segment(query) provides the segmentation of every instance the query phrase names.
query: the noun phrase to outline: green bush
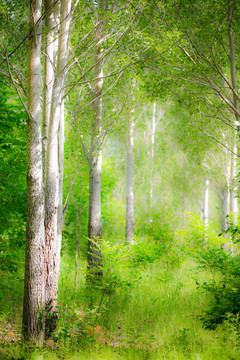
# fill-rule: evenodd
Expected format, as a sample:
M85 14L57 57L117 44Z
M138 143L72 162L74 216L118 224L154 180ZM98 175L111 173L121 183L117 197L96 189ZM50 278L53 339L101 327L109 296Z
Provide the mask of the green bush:
M142 264L152 263L155 261L160 259L166 252L166 244L157 242L150 239L139 239L133 244L131 249L132 255L132 263L134 266Z
M145 235L143 236L151 238L156 241L167 242L171 242L173 239L173 233L171 223L174 220L170 218L167 220L164 218L167 217L163 214L155 213L154 214L147 216L144 217L137 227L137 234L140 236Z
M223 249L210 249L208 248L203 251L198 253L198 259L203 270L210 270L212 276L211 280L200 285L200 288L211 295L211 300L210 307L201 318L205 328L211 329L215 329L218 324L220 324L231 315L236 315L240 313L240 255L233 256L230 252Z
M218 246L226 243L227 239L223 237L218 235L217 229L211 224L206 228L203 222L200 217L192 213L186 213L186 225L183 229L176 231L175 235L178 242L182 247L186 255L193 254L200 249L204 249L207 246L213 248L220 247Z

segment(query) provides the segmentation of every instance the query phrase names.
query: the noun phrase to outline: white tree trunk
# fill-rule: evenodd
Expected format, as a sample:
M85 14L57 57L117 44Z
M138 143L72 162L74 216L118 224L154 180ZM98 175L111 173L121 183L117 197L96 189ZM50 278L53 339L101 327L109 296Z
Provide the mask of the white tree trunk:
M223 232L227 230L227 220L226 216L229 215L229 206L230 198L229 187L227 186L222 190L221 195L221 229Z
M59 186L58 190L59 190L58 212L58 222L57 226L58 232L58 244L61 245L62 235L63 213L63 182L64 152L64 118L65 120L64 113L64 98L61 103L61 111L59 123L58 134L58 159L59 181Z
M134 109L132 109L130 118L128 121L127 134L127 138L126 161L126 217L125 238L128 243L133 243L134 231L134 194L133 189L134 167L133 152L134 130Z
M238 201L237 197L238 193L238 189L237 170L237 156L233 154L232 153L231 159L230 178L230 211L233 215L233 221L237 226L238 216ZM234 140L233 149L234 153L237 153L237 133L235 133Z
M44 306L44 283L43 279L44 243L44 198L42 172L42 148L41 125L41 33L41 8L42 4L41 0L32 0L30 3L30 33L28 49L28 107L29 115L27 123L27 220L26 243L25 278L23 310L23 334L26 339L38 339L42 340L43 333L38 311Z
M153 207L154 189L153 191L154 183L154 145L155 139L156 121L156 101L154 101L153 108L152 124L151 131L151 148L150 159L151 167L150 192L150 204L151 208Z
M43 96L43 149L43 178L45 184L46 174L46 166L48 131L49 125L51 104L52 92L52 88L54 80L54 50L55 42L54 40L55 30L54 11L53 0L44 0L46 34L45 35L45 46L44 53L45 51L44 62L44 73Z
M236 79L235 57L235 53L232 23L232 8L233 7L229 6L228 11L228 17L229 25L228 30L229 40L230 60L231 80L234 106L238 112L239 110L239 102L236 94L238 93ZM237 225L238 211L238 203L237 199L238 187L236 179L237 173L237 168L236 170L237 162L237 156L233 154L231 158L231 162L230 185L230 212L233 213L233 220ZM237 136L239 133L239 117L236 111L235 114L235 124L238 130L238 132L234 134L233 152L237 154Z
M62 134L63 128L63 112L61 113L62 107L63 87L65 82L66 72L66 68L68 53L68 41L70 24L71 18L70 14L71 8L71 0L63 0L61 3L61 12L60 31L58 43L57 59L57 63L52 91L52 96L48 135L47 159L46 170L46 182L45 205L45 241L46 245L45 264L45 295L46 306L48 311L53 314L55 313L60 262L61 236L58 236L60 227L59 226L60 208L59 201L61 201L59 194L59 190L61 185L60 175L59 171L62 171L63 164L60 165L59 161L63 159L63 144L58 142L64 138ZM61 131L61 137L59 135Z
M209 221L209 181L210 180L206 179L204 188L203 201L202 215L202 219L204 222L205 229L207 229Z
M88 269L90 277L93 280L98 277L102 277L102 255L98 244L102 237L101 208L101 181L102 149L102 103L103 71L102 46L97 44L95 59L96 63L95 70L95 74L96 82L95 82L92 94L93 98L94 118L92 120L91 147L89 157L89 180L90 184L89 193L89 208L88 231ZM103 28L102 22L100 22L97 31L97 35L99 42L102 36ZM101 11L103 9L103 1L99 6Z

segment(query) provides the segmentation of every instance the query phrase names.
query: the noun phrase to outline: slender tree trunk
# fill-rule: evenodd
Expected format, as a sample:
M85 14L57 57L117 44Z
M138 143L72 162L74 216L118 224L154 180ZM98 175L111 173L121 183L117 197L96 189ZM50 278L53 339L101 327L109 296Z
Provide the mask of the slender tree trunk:
M229 203L230 197L229 190L228 186L224 186L226 187L222 190L221 197L221 231L223 231L223 232L227 230L227 219L226 217L229 213Z
M206 179L204 188L203 199L202 215L202 219L204 222L205 230L207 229L209 221L209 181L210 180Z
M89 180L90 184L89 195L89 208L88 231L88 255L87 259L88 263L88 269L89 279L93 280L102 277L102 253L99 245L102 238L101 207L101 180L102 148L102 104L103 70L102 47L100 43L103 35L103 24L101 20L97 29L98 46L96 46L95 63L96 61L95 72L95 77L96 79L92 93L93 98L94 118L92 119L91 142L91 146L89 158ZM99 1L99 7L100 11L104 11L104 1Z
M151 208L153 207L154 191L153 189L154 185L154 145L155 139L156 121L156 101L154 101L153 108L152 124L151 131L151 154L150 158L151 162L151 177L150 182L151 180L150 187L150 204Z
M54 43L55 27L54 14L53 12L54 8L53 4L53 0L44 0L45 10L45 23L46 29L45 42L45 46L44 53L45 51L44 62L44 73L43 96L43 178L45 183L46 175L46 168L47 146L48 132L50 116L51 101L52 95L52 88L54 80L54 49L55 41Z
M239 112L239 102L237 96L236 70L235 65L235 52L233 35L232 20L232 7L233 6L229 5L228 12L228 19L229 23L228 32L229 40L230 60L231 80L233 91L232 89L233 95L233 100L234 106ZM236 165L237 167L237 157L233 154L231 158L231 162L230 185L230 210L233 214L235 224L237 224L238 210L238 205L237 196L238 188L236 180L237 172ZM235 113L235 124L238 130L234 136L233 151L237 154L237 133L239 136L239 117L237 113Z
M126 163L126 218L125 237L127 243L133 243L134 231L134 197L133 186L134 168L133 151L134 129L134 109L132 109L130 118L128 121L127 136L127 140Z
M23 334L25 339L37 339L42 341L43 332L41 322L39 318L39 311L44 305L44 283L43 279L44 253L44 198L42 172L42 148L41 125L41 48L41 0L32 0L30 3L30 33L28 49L28 105L29 115L27 123L27 219L26 242L25 279L23 309Z
M238 185L236 177L237 177L237 156L233 154L231 156L230 175L230 211L233 215L233 220L235 224L236 225L237 225L238 217L238 201L237 197L238 191ZM234 153L237 153L237 135L235 132L233 148Z
M59 184L58 188L59 192L58 211L57 227L58 241L57 241L61 248L62 239L62 235L63 215L63 183L64 151L64 100L62 100L61 103L61 110L59 122L58 135L58 162L59 180ZM60 248L58 251L59 255L60 253Z
M185 192L183 192L183 222L185 225L186 219L187 203L187 197Z
M71 0L63 0L61 3L61 12L60 31L58 43L57 62L53 87L52 92L52 96L48 135L46 174L45 212L45 242L46 246L44 275L45 277L45 294L46 308L49 313L53 315L46 327L47 332L56 326L54 322L57 293L60 262L61 236L62 210L61 198L62 184L63 158L63 143L58 142L63 140L63 128L64 116L62 99L63 95L63 87L65 82L68 51L68 41L70 22Z

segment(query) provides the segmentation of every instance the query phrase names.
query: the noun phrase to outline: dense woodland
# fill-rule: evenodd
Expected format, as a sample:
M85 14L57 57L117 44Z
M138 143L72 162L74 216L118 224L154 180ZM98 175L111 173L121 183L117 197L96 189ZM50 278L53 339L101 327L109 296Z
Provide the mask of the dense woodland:
M0 359L16 360L93 359L97 360L188 359L197 360L240 359L240 233L238 211L239 193L240 43L240 8L238 0L29 0L0 0L0 193Z

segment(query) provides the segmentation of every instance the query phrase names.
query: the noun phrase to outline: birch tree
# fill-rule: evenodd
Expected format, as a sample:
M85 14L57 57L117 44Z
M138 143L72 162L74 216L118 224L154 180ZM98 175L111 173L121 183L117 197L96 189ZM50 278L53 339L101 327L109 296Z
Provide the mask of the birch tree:
M236 180L237 172L237 155L236 157L237 151L237 137L239 137L239 99L236 78L235 54L234 37L234 33L232 20L233 14L233 8L231 2L229 2L228 11L228 32L229 48L230 68L232 91L232 95L234 107L236 110L234 113L236 130L234 136L232 150L233 148L233 154L231 155L230 172L230 212L232 212L234 217L234 222L237 223L238 209L238 205L237 196L238 188Z
M60 267L61 234L62 222L62 194L63 156L63 146L64 138L63 134L64 128L64 108L62 100L64 83L65 83L68 51L68 40L71 17L71 0L63 0L61 4L61 8L60 25L55 75L52 89L51 106L50 110L46 161L45 202L45 267L44 271L45 291L45 302L46 310L54 315L56 303L59 271Z
M154 189L153 190L154 184L154 150L155 140L156 122L156 99L153 104L152 124L151 129L151 145L150 156L151 170L150 189L150 204L151 208L153 207L153 203Z
M41 12L42 4L39 0L31 2L30 7L32 14L30 23L31 35L29 42L28 88L28 105L27 109L28 115L28 186L27 190L28 204L28 217L26 263L24 302L23 329L25 338L42 337L46 328L45 335L55 328L56 305L60 259L62 220L62 188L64 147L64 114L63 89L66 77L69 35L71 16L71 0L62 0L61 5L61 14L59 14L59 4L54 8L55 3L49 0L45 0L45 13L47 33L45 43L45 61L43 103L43 118L41 118L41 30L42 16ZM42 311L47 311L48 316L44 317L41 325L39 321L38 313L41 307ZM60 21L57 51L56 50L56 18ZM43 142L41 136L41 125L43 121ZM45 185L45 192L43 188L43 181ZM34 292L35 299L30 292ZM30 308L34 306L34 311Z
M102 238L101 200L101 189L102 141L102 104L103 74L103 50L102 46L103 30L103 21L101 12L104 11L104 0L100 0L98 5L99 13L98 19L99 23L97 27L96 34L97 40L95 54L95 82L92 89L93 109L93 115L91 123L91 142L88 160L89 166L89 208L88 231L88 268L90 276L93 279L102 275L102 256L99 244Z
M209 179L206 179L204 185L203 197L202 204L202 219L204 223L205 229L206 230L208 226L209 220Z
M133 188L134 180L134 161L133 157L134 127L134 108L131 108L130 116L127 122L127 133L126 156L126 219L125 234L125 238L128 243L133 243L134 231L134 192Z
M23 334L26 339L32 339L37 338L41 340L43 335L42 326L39 316L39 311L44 303L44 255L45 247L44 238L45 234L44 229L44 199L42 165L42 148L41 125L41 37L42 29L41 24L42 8L42 4L41 0L32 0L30 3L30 32L28 50L28 92L27 105L28 109L27 132L27 217L26 244L25 277L23 309Z

